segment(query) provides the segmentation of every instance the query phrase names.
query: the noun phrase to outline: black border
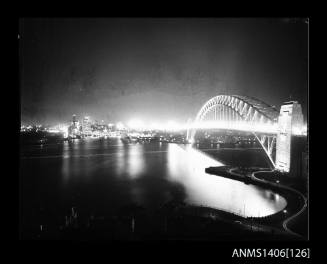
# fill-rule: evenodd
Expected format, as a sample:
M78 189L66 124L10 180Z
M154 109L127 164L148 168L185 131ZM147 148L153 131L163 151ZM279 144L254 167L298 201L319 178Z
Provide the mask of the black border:
M310 111L308 111L310 132L308 137L310 152L309 156L310 198L310 241L282 241L270 242L266 241L234 242L179 242L175 241L171 242L121 242L117 243L107 242L83 242L61 241L18 241L19 250L32 257L43 256L46 260L62 253L67 253L78 258L81 252L95 254L92 259L96 261L114 262L113 255L119 258L128 257L132 259L139 257L155 262L162 260L172 254L178 254L182 259L187 258L189 261L194 256L200 257L201 262L205 262L209 259L218 263L225 263L231 259L232 249L237 248L311 248L312 252L311 259L315 259L315 253L317 253L318 239L320 230L315 231L315 213L314 204L319 198L319 191L314 191L317 187L317 182L315 177L321 177L323 172L316 168L320 162L315 160L319 154L314 150L315 146L313 142L314 134L317 130L313 127L316 125L314 110L318 105L314 103L316 101L317 91L312 81L316 77L313 71L314 53L314 43L318 39L315 31L316 21L310 16L298 16L301 17L309 17L310 33L309 37L310 41L309 50L310 57L309 64L310 79L309 80L309 97ZM18 72L16 89L11 89L14 99L11 107L16 109L10 112L15 116L10 118L10 125L13 130L15 137L10 143L15 145L17 151L10 158L18 157L19 164L19 139L20 119L20 101L19 78L19 70ZM16 71L19 68L19 62L17 34L19 27L19 17L33 17L38 15L29 15L23 14L16 18L17 26L10 34L10 38L17 43L11 47L16 47L17 61ZM13 177L19 175L19 165L14 161L13 168L16 174L10 173ZM185 15L181 17L215 17L220 15L212 11L212 15L206 16ZM16 232L10 232L10 237L19 240L19 228ZM39 17L47 17L50 15L45 12ZM125 17L130 16L121 14L119 15L115 14L114 17L124 16ZM245 259L239 259L239 263L246 263ZM105 258L100 261L99 256L103 254ZM14 186L19 186L19 182L14 181ZM19 212L18 215L18 222L16 226L19 225ZM104 14L99 17L109 16ZM321 176L315 176L318 172ZM12 210L15 212L11 216L15 215L16 210ZM284 17L291 17L293 16L287 15ZM281 259L274 259L280 262ZM221 258L226 260L221 262ZM180 16L173 15L175 18ZM266 260L260 259L261 262ZM267 260L269 263L272 259ZM72 15L64 15L70 17ZM252 263L253 259L249 259ZM80 17L84 15L77 15Z

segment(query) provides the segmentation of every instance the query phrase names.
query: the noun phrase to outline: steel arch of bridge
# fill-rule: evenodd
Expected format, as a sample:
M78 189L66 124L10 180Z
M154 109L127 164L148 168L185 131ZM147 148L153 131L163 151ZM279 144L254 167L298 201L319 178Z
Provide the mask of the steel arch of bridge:
M201 108L197 114L194 123L202 122L208 114L214 112L214 119L218 121L222 117L226 120L233 121L240 120L252 125L259 124L273 124L277 122L279 113L276 108L262 101L252 97L235 95L218 95L208 100ZM260 143L272 164L275 168L275 163L273 157L273 150L276 145L276 135L274 134L253 132L253 133ZM193 127L188 131L187 136L188 140L193 141L197 129ZM219 109L219 106L223 106L224 107Z

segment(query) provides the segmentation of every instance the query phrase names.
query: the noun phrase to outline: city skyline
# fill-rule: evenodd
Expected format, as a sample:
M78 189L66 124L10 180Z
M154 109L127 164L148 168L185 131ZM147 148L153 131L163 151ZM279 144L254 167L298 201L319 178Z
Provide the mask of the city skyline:
M244 94L255 97L278 107L290 99L298 101L302 104L305 121L307 110L307 26L304 20L270 19L140 19L20 19L20 30L21 116L22 123L47 123L52 124L65 121L75 114L81 117L87 115L104 122L127 122L132 119L141 119L147 122L167 121L172 120L183 124L195 116L196 110L209 98L219 94Z

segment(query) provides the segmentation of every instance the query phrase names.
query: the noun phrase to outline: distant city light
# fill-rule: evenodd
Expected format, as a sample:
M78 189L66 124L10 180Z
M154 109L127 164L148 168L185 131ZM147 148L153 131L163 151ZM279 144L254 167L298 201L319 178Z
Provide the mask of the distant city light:
M123 123L122 122L118 122L116 125L116 128L119 130L123 130L125 127Z
M183 123L179 123L173 120L157 122L153 122L150 124L145 123L139 119L132 119L127 123L127 127L120 121L115 124L111 123L107 125L101 125L101 129L104 133L108 133L115 125L117 130L123 130L127 128L134 130L170 131L174 132L193 129L193 130L200 129L222 129L251 132L276 134L280 131L277 123L254 123L243 121L236 121L232 122L220 120L212 121L202 121ZM63 133L67 135L69 129L69 125L60 124L50 127L44 127L38 124L33 126L29 125L21 125L21 131L28 131L36 127L36 131L44 129L50 133ZM292 127L292 135L300 135L307 136L307 126L300 127ZM89 117L85 116L82 123L81 123L83 131L85 132L88 124L89 133L92 134L91 125ZM75 119L75 122L72 122L73 129L78 130L80 129L80 122Z
M159 126L159 124L157 123L151 123L150 128L149 126L150 130L158 130Z
M50 129L52 128L48 129L48 132L51 133L60 133L60 130L56 129Z
M232 122L224 121L202 121L198 122L195 122L187 126L188 129L192 128L195 129L226 129L242 131L249 131L267 133L277 133L277 124L268 124L270 123L264 124L253 124L249 122L241 121Z
M128 127L131 129L137 129L135 130L139 129L144 128L144 124L141 120L137 119L133 119L128 122Z
M166 130L169 130L174 131L178 130L181 126L179 125L174 121L171 120L167 122L166 126Z

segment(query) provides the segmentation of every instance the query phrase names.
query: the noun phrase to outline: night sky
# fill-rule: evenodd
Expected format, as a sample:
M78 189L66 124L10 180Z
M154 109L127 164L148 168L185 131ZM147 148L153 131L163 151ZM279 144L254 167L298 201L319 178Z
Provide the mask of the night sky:
M302 105L305 116L307 109L307 60L308 24L302 19L182 19L178 18L156 19L108 19L36 19L26 18L20 20L19 46L20 51L21 109L21 123L34 122L52 124L59 122L69 122L73 113L80 117L88 114L93 119L109 122L126 121L135 118L150 122L174 120L185 123L188 118L194 118L197 112L208 99L219 94L234 94L252 96L278 107L284 102L290 99L299 101Z

